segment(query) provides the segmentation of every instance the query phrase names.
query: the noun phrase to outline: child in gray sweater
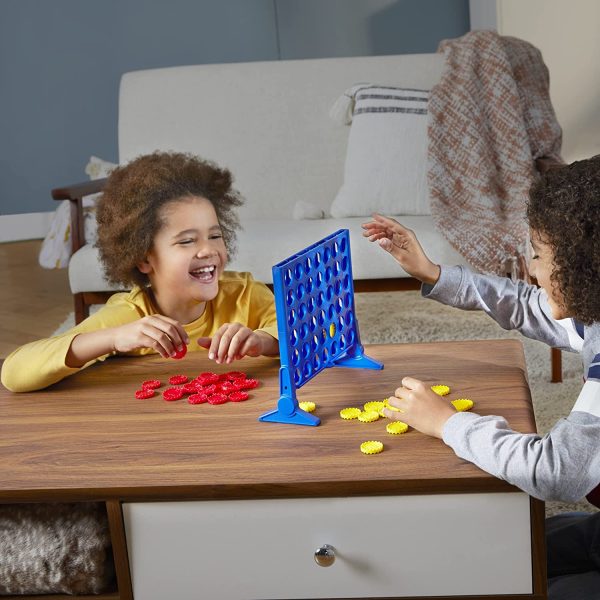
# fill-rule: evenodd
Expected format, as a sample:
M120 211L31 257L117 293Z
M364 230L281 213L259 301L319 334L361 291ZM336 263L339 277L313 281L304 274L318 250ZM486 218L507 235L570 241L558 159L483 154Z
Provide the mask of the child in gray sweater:
M378 215L364 225L364 236L391 254L408 274L420 280L424 297L466 310L483 310L506 329L517 329L526 336L565 350L582 353L584 385L568 417L558 421L545 436L515 432L502 417L455 411L447 401L433 392L427 383L405 376L389 402L404 412L386 411L386 417L402 420L423 433L441 438L457 455L539 499L578 500L585 496L599 507L600 494L596 489L600 482L600 155L547 172L532 186L527 210L533 254L529 269L539 286L492 275L477 274L463 267L438 266L427 257L413 232L392 219ZM551 598L600 598L600 513L563 520L558 528L549 522L548 559Z

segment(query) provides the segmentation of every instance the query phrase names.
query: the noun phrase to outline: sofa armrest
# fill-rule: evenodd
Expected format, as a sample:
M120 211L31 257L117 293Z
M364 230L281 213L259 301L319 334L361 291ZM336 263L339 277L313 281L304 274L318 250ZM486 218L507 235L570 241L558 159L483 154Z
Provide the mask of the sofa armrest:
M70 206L71 228L71 248L73 253L80 249L85 244L84 227L83 210L82 197L101 192L104 188L107 179L104 178L53 189L51 193L54 200L68 200L71 202Z

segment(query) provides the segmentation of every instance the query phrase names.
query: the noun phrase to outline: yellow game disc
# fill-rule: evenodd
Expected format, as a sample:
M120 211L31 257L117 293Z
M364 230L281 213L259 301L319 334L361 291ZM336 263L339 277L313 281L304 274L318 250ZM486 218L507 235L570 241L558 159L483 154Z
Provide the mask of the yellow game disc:
M390 434L400 434L405 433L408 429L408 425L401 421L395 421L386 425L386 431Z
M449 386L445 385L434 385L430 387L435 393L441 396L445 396L445 395L449 394L450 390Z
M361 444L360 449L362 453L369 455L371 454L375 454L379 453L383 451L383 443L378 441L366 441Z
M379 413L376 411L363 411L357 417L359 421L367 423L375 421L379 419Z
M316 407L315 403L311 401L304 401L299 403L299 407L303 410L310 413L314 411Z
M336 327L334 323L331 323L330 326L329 331L330 337L334 338L336 331Z
M452 405L454 406L457 411L461 412L470 410L473 406L473 401L469 399L463 399L458 399L451 401Z
M394 406L393 406L386 400L385 408L390 410L392 411L403 412L402 410Z
M364 404L364 410L367 411L375 411L379 412L384 406L384 402L382 401L371 401Z
M341 418L347 420L355 419L362 413L361 409L353 407L352 407L341 409L339 414Z

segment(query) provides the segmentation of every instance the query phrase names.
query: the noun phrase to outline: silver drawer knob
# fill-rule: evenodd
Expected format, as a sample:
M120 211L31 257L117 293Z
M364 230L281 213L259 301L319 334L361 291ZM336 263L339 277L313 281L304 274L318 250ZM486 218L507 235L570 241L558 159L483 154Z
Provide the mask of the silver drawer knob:
M314 560L319 566L326 567L333 565L335 558L335 549L331 545L325 544L317 549L314 554Z

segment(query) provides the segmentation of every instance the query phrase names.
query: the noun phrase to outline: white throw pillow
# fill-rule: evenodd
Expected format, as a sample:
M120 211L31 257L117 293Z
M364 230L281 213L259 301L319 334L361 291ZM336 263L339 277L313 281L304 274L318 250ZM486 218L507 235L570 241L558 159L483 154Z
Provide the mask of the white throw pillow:
M375 212L392 215L430 215L427 181L427 111L428 91L362 84L347 90L331 111L338 111L337 119L344 110L344 101L352 110L352 121L348 141L343 183L331 206L331 215L335 218L358 216L368 216Z

